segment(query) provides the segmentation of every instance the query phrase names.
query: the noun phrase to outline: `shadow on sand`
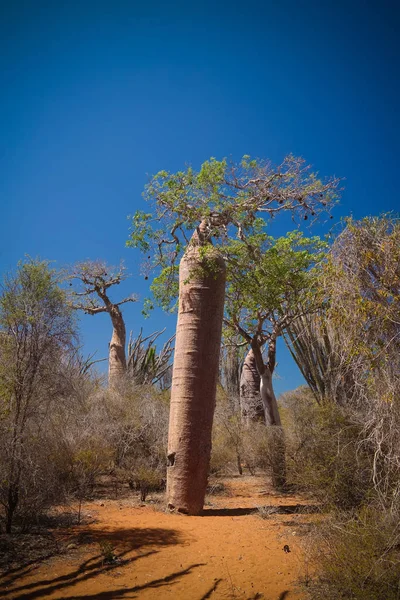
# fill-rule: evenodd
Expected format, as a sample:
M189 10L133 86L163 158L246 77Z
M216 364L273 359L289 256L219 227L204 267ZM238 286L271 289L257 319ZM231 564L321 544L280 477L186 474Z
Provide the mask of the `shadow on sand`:
M127 554L144 546L164 546L182 543L182 537L173 529L149 528L143 529L137 528L108 531L90 531L91 541L96 542L107 541L111 544L116 543L124 548L121 552L115 552L115 559L111 564L107 564L103 555L93 556L83 562L74 570L67 574L41 580L10 588L17 579L28 574L38 566L26 563L7 572L0 583L0 597L16 600L33 600L37 598L43 598L57 591L63 590L62 598L97 598L102 599L121 598L128 593L133 593L149 587L158 587L173 583L193 569L201 565L195 564L162 578L129 589L125 588L93 595L78 596L74 595L68 596L65 592L77 584L94 578L101 574L107 573L133 563L142 558L157 553L155 548L132 557L127 557Z
M245 508L232 508L210 509L204 509L202 515L203 516L244 516L253 514L257 514L261 510L269 514L314 514L320 512L320 507L313 505L303 505L297 504L295 505L275 505L255 507Z

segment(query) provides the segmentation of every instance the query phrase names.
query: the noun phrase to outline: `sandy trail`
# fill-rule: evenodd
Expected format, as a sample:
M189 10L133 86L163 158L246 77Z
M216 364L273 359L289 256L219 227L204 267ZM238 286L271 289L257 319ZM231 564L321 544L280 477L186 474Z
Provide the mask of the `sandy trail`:
M304 597L297 587L296 581L303 571L299 538L311 516L298 511L291 515L292 507L306 504L306 500L291 496L281 496L271 493L262 477L239 477L222 480L230 496L211 496L203 517L191 517L168 513L150 506L138 506L136 499L94 501L85 505L84 510L96 520L92 524L73 527L63 534L63 540L73 544L67 555L56 556L44 562L15 570L4 577L1 585L0 596L12 600L44 598L99 599L138 598L142 599L201 600L235 599L298 600ZM101 543L108 546L117 558L110 565L105 561L100 549ZM253 510L260 506L275 507L267 511L277 510L266 519L261 519ZM289 545L290 552L284 552L284 545Z

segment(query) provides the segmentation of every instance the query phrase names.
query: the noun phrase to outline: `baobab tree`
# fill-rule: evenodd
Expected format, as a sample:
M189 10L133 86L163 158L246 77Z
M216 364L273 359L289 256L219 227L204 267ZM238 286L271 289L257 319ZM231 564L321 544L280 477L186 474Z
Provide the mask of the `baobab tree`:
M257 386L260 393L266 426L281 424L272 382L276 361L276 348L277 340L289 325L301 316L315 309L314 296L314 288L316 283L315 266L323 261L325 244L318 237L306 238L297 230L275 240L265 234L249 237L245 244L239 241L234 241L227 248L228 280L226 309L224 320L225 324L236 335L240 335L250 346L244 365L248 367L246 371L246 382L250 391L250 396L255 396ZM251 411L248 397L242 393L241 398L245 405L245 413ZM266 350L266 361L263 355L264 346Z
M324 256L323 249L325 245L318 237L306 238L297 230L277 239L264 235L255 236L248 239L246 244L233 241L227 254L228 272L227 300L224 320L227 328L247 342L249 350L244 362L241 381L241 408L245 422L262 419L266 426L272 426L270 455L272 464L273 483L279 488L285 484L284 451L284 439L278 407L273 385L273 375L275 370L277 341L288 326L301 316L315 309L316 265L320 264Z
M203 164L198 173L191 168L174 174L163 170L154 176L146 187L145 198L155 206L152 213L136 212L132 219L132 229L128 245L140 248L160 271L153 284L158 302L165 306L170 306L171 294L176 290L177 264L180 258L178 320L173 373L168 451L167 498L169 507L189 514L199 514L203 508L211 448L211 433L214 409L225 294L225 264L223 249L235 234L243 244L254 231L266 226L265 217L273 217L283 210L304 219L311 218L322 210L329 209L337 197L338 179L334 178L324 182L300 159L289 155L277 169L267 161L252 160L246 155L239 164L211 159Z
M126 270L122 263L116 267L111 266L102 261L87 261L76 264L69 273L68 279L78 281L78 288L71 293L71 304L74 309L81 310L90 315L94 315L105 312L109 314L112 324L112 335L109 347L109 385L114 386L123 378L127 370L126 351L126 329L124 319L120 308L123 304L137 301L136 295L131 295L117 302L111 300L109 290L112 286L118 285L127 278Z

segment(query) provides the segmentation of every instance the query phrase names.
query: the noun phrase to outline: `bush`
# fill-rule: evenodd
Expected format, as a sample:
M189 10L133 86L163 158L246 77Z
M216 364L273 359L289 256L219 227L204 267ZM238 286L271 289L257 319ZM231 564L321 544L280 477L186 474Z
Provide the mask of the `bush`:
M215 475L237 473L242 474L243 447L242 440L242 426L240 416L232 410L232 406L223 390L220 388L217 393L217 401L213 424L212 437L212 448L210 466L210 472Z
M168 428L168 417L169 409L168 396L165 392L161 392L151 386L137 386L128 382L124 387L120 387L118 393L114 390L103 391L93 402L93 409L92 416L96 423L97 435L101 435L108 447L111 455L110 466L125 481L147 480L151 489L155 484L153 477L157 479L159 488L166 475L166 455ZM140 471L144 477L138 476Z
M150 467L145 464L143 465L138 464L132 472L129 480L129 484L132 489L135 488L140 490L140 500L144 503L149 492L154 491L159 491L164 488L165 478L165 474L159 469Z
M373 507L368 507L350 515L333 515L330 520L318 524L313 533L310 549L311 565L318 575L312 579L308 586L313 600L336 600L341 597L356 600L397 600L399 596L400 566L400 521L397 515L383 512Z
M318 405L306 388L285 394L282 399L284 405L283 416L287 448L287 472L288 480L324 504L344 509L349 509L359 506L370 497L373 491L372 470L372 455L362 443L362 428L350 411L335 404Z
M261 422L251 422L244 425L240 414L232 409L232 405L221 391L218 395L213 430L213 441L211 459L211 473L216 475L223 474L243 473L243 469L247 468L252 475L259 471L272 477L274 486L278 488L282 487L285 478L284 465L284 457L285 449L281 427L267 427Z

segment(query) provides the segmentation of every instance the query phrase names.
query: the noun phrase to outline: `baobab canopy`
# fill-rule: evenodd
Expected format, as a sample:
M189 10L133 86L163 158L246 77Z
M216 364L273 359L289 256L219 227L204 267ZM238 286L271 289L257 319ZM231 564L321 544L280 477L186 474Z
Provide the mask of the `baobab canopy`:
M230 162L226 159L219 161L213 158L203 163L198 172L191 167L176 173L161 171L151 178L145 189L144 197L151 207L153 212L137 211L132 217L132 227L127 245L138 248L148 254L149 266L164 266L176 264L177 259L189 241L192 232L204 218L207 222L208 238L218 239L222 244L233 234L243 240L263 222L266 216L273 218L281 211L290 211L297 222L315 218L322 212L329 212L339 197L339 179L335 177L324 180L302 159L290 155L276 168L270 161L253 159L245 155L239 163Z

